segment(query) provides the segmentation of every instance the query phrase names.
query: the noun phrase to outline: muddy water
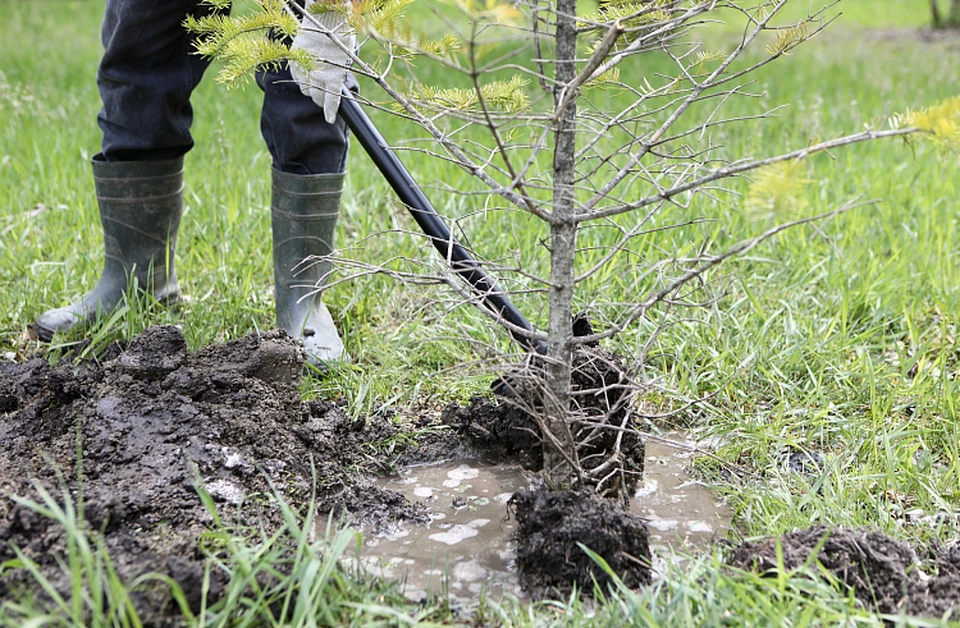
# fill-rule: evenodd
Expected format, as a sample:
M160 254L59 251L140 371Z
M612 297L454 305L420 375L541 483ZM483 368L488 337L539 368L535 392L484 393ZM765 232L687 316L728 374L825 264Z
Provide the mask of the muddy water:
M535 487L536 477L517 467L493 466L461 461L409 468L403 477L383 479L379 485L404 493L410 500L424 502L432 512L429 526L406 525L375 536L365 534L362 553L358 560L368 573L404 582L404 592L413 599L421 599L428 593L448 593L452 599L475 599L482 593L494 596L508 592L522 597L514 564L515 552L509 539L516 523L507 518L505 504L514 492ZM665 438L687 445L681 447L648 440L644 481L630 509L648 520L651 545L657 563L669 558L675 550L688 554L706 548L710 542L724 536L729 527L731 513L710 489L694 481L685 470L689 462L689 445L680 434L668 434Z
M713 490L691 478L686 469L690 463L695 443L686 440L683 434L673 433L663 435L663 441L671 441L682 446L647 439L644 475L644 481L631 504L631 511L647 519L651 546L659 546L661 555L664 549L676 549L691 552L706 549L714 541L724 537L729 528L733 512L720 501Z

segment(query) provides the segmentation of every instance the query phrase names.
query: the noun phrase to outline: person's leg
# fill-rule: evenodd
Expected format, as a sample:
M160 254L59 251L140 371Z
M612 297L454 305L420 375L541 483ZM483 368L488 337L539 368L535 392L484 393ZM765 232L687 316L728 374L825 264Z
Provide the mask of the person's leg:
M330 261L322 257L332 254L348 149L348 131L345 123L339 116L334 124L327 123L320 107L302 93L286 67L262 72L258 76L258 83L264 91L264 103L261 118L261 131L273 159L272 213L275 292L278 325L293 336L302 339L312 364L343 359L344 347L331 316L321 299L322 287L332 268Z
M104 53L97 76L103 107L97 118L103 133L102 152L93 158L93 172L105 243L104 267L98 284L76 303L41 314L33 325L40 338L48 341L53 335L87 323L118 306L132 281L161 301L175 300L180 295L174 266L175 244L182 206L182 156L192 148L190 96L209 63L192 53L192 42L182 23L188 14L198 15L210 11L196 0L107 0L102 30Z
M194 145L190 132L193 116L190 98L210 61L193 53L193 37L184 29L183 22L188 15L201 16L213 12L209 7L200 6L200 0L107 0L102 30L104 53L98 71L97 80L103 106L97 118L102 131L102 159L108 161L132 161L173 159L185 155Z
M258 72L257 81L264 93L264 100L261 116L261 132L273 159L274 170L301 175L326 174L331 173L342 174L345 170L348 151L348 129L342 118L338 117L334 124L326 123L322 110L313 100L303 95L287 67ZM352 76L348 75L348 84L355 90L356 83Z

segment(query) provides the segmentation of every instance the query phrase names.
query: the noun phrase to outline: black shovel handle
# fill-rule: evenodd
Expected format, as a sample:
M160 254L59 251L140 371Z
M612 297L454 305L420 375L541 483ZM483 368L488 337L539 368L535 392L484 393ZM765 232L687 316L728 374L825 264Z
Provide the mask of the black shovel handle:
M430 239L433 245L443 258L449 261L452 269L471 286L487 308L515 326L533 332L533 327L507 297L483 271L480 265L456 239L443 219L426 197L409 172L400 161L376 127L354 98L354 94L344 88L339 110L340 115L400 199L406 206L421 229ZM511 329L511 336L525 349L546 354L546 344Z

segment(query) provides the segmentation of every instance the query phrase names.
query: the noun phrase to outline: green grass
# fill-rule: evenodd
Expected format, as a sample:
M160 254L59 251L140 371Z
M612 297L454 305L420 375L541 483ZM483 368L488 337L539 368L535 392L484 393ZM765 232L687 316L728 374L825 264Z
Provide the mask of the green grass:
M708 457L696 463L705 480L715 483L736 510L736 538L779 532L815 523L873 527L913 541L946 540L958 535L955 515L960 503L960 434L957 327L960 316L960 240L957 223L958 157L892 141L860 145L809 160L803 211L824 211L856 195L880 201L820 225L788 232L711 274L709 291L721 298L707 310L691 312L660 335L646 364L652 399L670 408L700 397L708 400L673 421L716 443L716 455L744 471L737 475ZM98 148L96 72L101 1L47 3L0 0L0 340L0 351L24 354L33 348L20 338L28 322L47 308L61 305L96 283L101 245L88 161ZM195 95L197 148L187 157L187 207L180 233L178 270L187 300L176 312L137 305L99 332L102 340L131 337L149 324L182 323L191 348L273 326L269 237L269 160L258 133L259 91L254 87L230 93L208 79ZM929 42L909 34L927 20L926 3L906 0L843 0L842 15L829 31L755 77L759 99L731 103L730 115L754 114L780 104L789 105L774 119L730 128L713 136L729 156L762 156L856 130L877 117L960 94L960 55L955 40ZM305 394L343 399L355 414L468 397L490 381L481 365L493 355L483 344L509 349L505 336L469 307L449 307L456 298L444 287L405 286L375 275L339 285L326 296L356 363L304 385ZM799 578L772 581L723 571L711 557L639 594L621 591L591 614L577 600L529 606L493 603L481 611L493 621L519 625L670 625L880 623L828 588ZM396 232L415 228L357 146L351 154L339 241L357 261L374 262L399 256L433 260L420 238ZM471 244L486 257L544 272L544 229L528 219L484 211L486 198L462 197L428 186L428 194L441 212L458 219ZM716 249L756 234L787 217L745 212L742 199L731 193L694 209L711 222L657 235L637 245L642 256L689 252L710 241ZM608 303L649 286L635 278L633 260L619 260L604 273L583 285L577 304L601 322L617 313ZM404 160L422 184L476 190L466 174L416 153L405 153ZM823 472L808 477L786 471L785 456L806 449L822 453ZM636 352L660 319L657 312L610 345L626 352ZM412 128L378 113L375 118L390 142L408 139ZM537 323L546 319L539 295L519 295L518 306ZM710 44L729 45L735 31L721 29ZM584 243L602 244L609 232L586 231ZM642 68L652 76L663 68L662 59L650 58ZM692 217L674 209L661 217L664 224ZM365 83L365 93L379 99L376 88Z

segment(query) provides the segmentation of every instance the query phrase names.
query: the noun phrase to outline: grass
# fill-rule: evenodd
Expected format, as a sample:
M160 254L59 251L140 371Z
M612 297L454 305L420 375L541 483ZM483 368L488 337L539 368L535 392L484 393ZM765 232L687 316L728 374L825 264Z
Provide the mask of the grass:
M675 422L716 444L716 456L744 471L737 475L711 457L696 463L704 479L715 484L736 510L735 538L777 533L816 522L876 528L913 541L945 541L959 535L956 516L960 497L960 435L957 328L960 311L960 240L957 224L958 157L888 141L866 144L808 160L801 212L826 210L857 194L880 202L819 225L790 232L719 269L709 279L718 303L666 329L645 364L653 400L668 408L699 397L709 399ZM33 349L21 336L28 322L47 308L61 305L96 283L101 245L88 163L99 142L95 119L99 104L94 81L101 1L30 3L0 0L0 258L0 352L22 355ZM207 80L195 95L197 148L187 156L187 196L178 254L178 270L187 301L175 312L138 303L96 332L101 342L131 337L150 324L181 323L192 348L273 327L269 233L269 160L258 134L259 90L230 92ZM904 0L843 0L841 18L823 35L756 77L761 99L731 103L730 115L749 114L780 104L789 105L773 120L742 125L715 135L729 155L767 155L861 128L873 118L960 94L960 55L955 40L929 42L909 34L926 20L925 5ZM404 286L376 275L338 285L327 297L356 363L305 384L304 394L343 400L356 415L466 397L484 389L490 377L480 366L492 353L482 345L510 348L503 335L469 307L449 308L454 297L443 287ZM577 599L530 605L490 604L479 611L492 621L514 625L749 625L881 623L827 586L800 578L766 580L722 570L713 556L642 592L617 591L593 610ZM378 263L385 256L433 259L409 221L361 150L351 154L339 241L356 260ZM458 218L472 245L490 259L509 260L542 273L545 261L542 226L485 210L485 200L430 187L427 192L442 213ZM692 251L707 241L719 247L756 234L788 216L745 211L742 199L733 195L695 207L711 221L643 241L640 254ZM645 287L623 260L582 287L578 304L600 321L612 315L610 294L633 294ZM395 624L426 619L389 596L398 616L364 615L377 596L363 583L351 582L330 596L345 595L355 616ZM424 184L472 189L467 175L413 152L403 159ZM784 460L795 451L815 451L824 457L823 471L809 476L789 473ZM637 351L657 322L655 314L610 345L625 352ZM410 128L382 115L374 115L385 136L394 143L409 137ZM546 319L537 295L520 295L517 304L537 323ZM718 47L732 41L733 30L715 35ZM603 242L599 230L585 234L585 242Z

